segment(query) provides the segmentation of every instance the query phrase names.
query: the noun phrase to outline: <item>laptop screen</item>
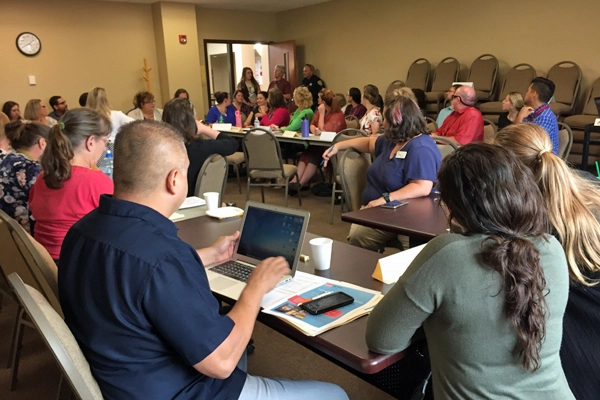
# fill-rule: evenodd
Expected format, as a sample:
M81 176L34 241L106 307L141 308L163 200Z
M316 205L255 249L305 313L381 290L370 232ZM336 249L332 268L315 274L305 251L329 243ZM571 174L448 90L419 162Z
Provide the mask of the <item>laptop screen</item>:
M291 267L294 262L296 253L302 245L300 241L302 237L302 230L305 218L301 216L288 214L283 212L249 206L246 212L245 220L237 250L239 255L261 260L271 257L283 256L287 261Z

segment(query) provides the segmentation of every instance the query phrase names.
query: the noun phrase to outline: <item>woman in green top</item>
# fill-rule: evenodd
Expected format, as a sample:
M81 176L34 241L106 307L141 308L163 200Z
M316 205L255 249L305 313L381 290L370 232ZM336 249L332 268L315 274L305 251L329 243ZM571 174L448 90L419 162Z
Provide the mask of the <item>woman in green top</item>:
M278 127L274 125L271 125L271 130L292 131L301 132L302 120L306 117L310 121L312 120L314 113L311 108L312 104L312 95L306 87L299 87L294 90L293 96L294 102L298 108L292 115L288 126L284 127Z
M509 150L489 144L470 144L462 147L444 161L438 174L438 188L449 211L449 220L453 233L438 236L426 245L397 283L393 286L372 312L367 323L366 339L369 349L381 353L394 353L408 347L415 332L422 326L426 336L430 355L435 399L574 399L565 377L559 356L563 320L569 287L567 262L559 242L548 234L549 222L543 199L530 170Z

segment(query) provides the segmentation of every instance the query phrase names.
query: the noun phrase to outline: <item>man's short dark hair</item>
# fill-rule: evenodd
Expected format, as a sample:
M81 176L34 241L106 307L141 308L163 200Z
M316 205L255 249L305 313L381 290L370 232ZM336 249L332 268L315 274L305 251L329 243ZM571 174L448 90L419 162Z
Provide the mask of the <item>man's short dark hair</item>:
M85 92L81 94L78 101L81 107L85 107L86 105L87 100L88 96L88 92Z
M62 97L60 96L52 96L49 101L50 106L54 109L55 106L58 106L59 100Z
M169 171L176 168L187 174L185 170L187 159L187 155L184 145L184 138L177 130L167 123L150 120L137 120L125 125L121 126L116 137L114 149L114 182L115 190L132 193L147 194L153 191L164 179Z
M532 80L531 84L532 90L536 92L540 101L544 103L548 103L553 96L555 91L555 85L550 79L539 77Z

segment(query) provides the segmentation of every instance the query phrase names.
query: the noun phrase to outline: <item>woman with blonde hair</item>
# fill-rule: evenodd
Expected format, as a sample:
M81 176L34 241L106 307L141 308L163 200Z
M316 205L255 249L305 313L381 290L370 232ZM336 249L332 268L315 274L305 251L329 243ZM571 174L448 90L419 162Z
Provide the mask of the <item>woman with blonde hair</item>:
M109 136L109 141L113 142L120 127L134 120L134 119L127 116L122 111L113 110L107 98L105 89L100 87L96 87L87 94L86 107L93 109L111 120L112 130Z
M2 155L10 151L10 148L9 141L6 135L5 131L5 127L10 121L9 117L4 113L0 111L0 155Z
M383 119L381 113L381 107L376 105L381 102L379 91L376 86L370 84L363 87L363 94L362 103L365 107L368 110L360 121L360 129L366 132L370 136L379 132Z
M275 125L271 125L271 130L293 131L300 132L302 127L302 120L306 118L311 121L314 115L312 108L312 96L307 87L300 86L295 89L293 95L294 103L298 108L292 115L288 125L280 128Z
M31 99L27 104L23 115L25 120L33 121L41 123L50 127L52 127L57 124L56 120L48 116L48 112L46 106L41 99Z
M565 252L571 280L570 294L564 319L563 342L561 348L561 360L570 386L577 399L596 399L600 390L600 359L595 355L600 354L600 335L597 330L600 325L600 287L597 283L600 278L600 224L598 220L600 213L600 190L596 183L582 178L575 172L560 158L554 154L552 144L545 130L537 125L530 123L510 125L499 132L495 139L496 143L513 151L533 172L547 207L554 234L561 244Z
M517 92L510 92L505 98L502 102L502 109L504 112L499 115L498 124L498 129L502 129L507 126L515 122L520 110L525 106L524 101L521 93Z
M67 111L59 123L50 130L46 148L40 160L43 172L39 176L31 190L29 198L29 206L33 217L36 222L34 229L34 236L47 250L54 260L58 260L62 243L67 232L78 220L98 206L100 194L113 194L113 184L110 178L96 169L95 165L106 149L106 144L111 128L110 120L106 116L88 108L81 108Z

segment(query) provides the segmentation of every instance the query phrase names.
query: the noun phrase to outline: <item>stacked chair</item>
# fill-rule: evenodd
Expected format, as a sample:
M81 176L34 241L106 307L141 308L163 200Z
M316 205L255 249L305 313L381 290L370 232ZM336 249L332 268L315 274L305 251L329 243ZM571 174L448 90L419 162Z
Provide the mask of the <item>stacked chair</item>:
M553 66L548 72L547 76L555 85L554 102L550 103L550 108L559 119L562 116L572 114L573 108L578 95L582 76L581 68L573 62L569 61L561 61Z
M508 71L505 77L499 93L498 101L491 101L480 105L479 108L484 117L496 123L497 123L499 114L502 114L502 101L510 92L519 92L524 96L531 82L537 75L535 69L529 64L522 63L515 66Z
M429 79L431 72L431 64L427 59L423 58L419 58L412 63L409 69L407 76L406 82L406 86L412 89L419 89L427 92Z
M458 60L452 57L447 57L438 64L435 70L432 84L431 91L425 93L426 97L426 109L428 114L437 114L442 107L445 101L446 92L453 82L458 81L460 66Z
M584 107L581 114L568 116L564 119L564 123L572 129L573 133L573 145L568 161L579 164L581 160L583 138L585 125L593 124L596 118L600 117L594 101L594 97L600 97L600 77L593 84ZM594 145L596 146L590 146L590 156L588 162L592 164L596 161L600 161L600 146ZM600 139L599 135L592 133L592 138L596 139Z
M494 100L495 88L499 65L497 58L490 54L483 54L474 60L470 68L467 80L467 82L473 82L474 89L476 90L477 102L480 103L486 102Z

